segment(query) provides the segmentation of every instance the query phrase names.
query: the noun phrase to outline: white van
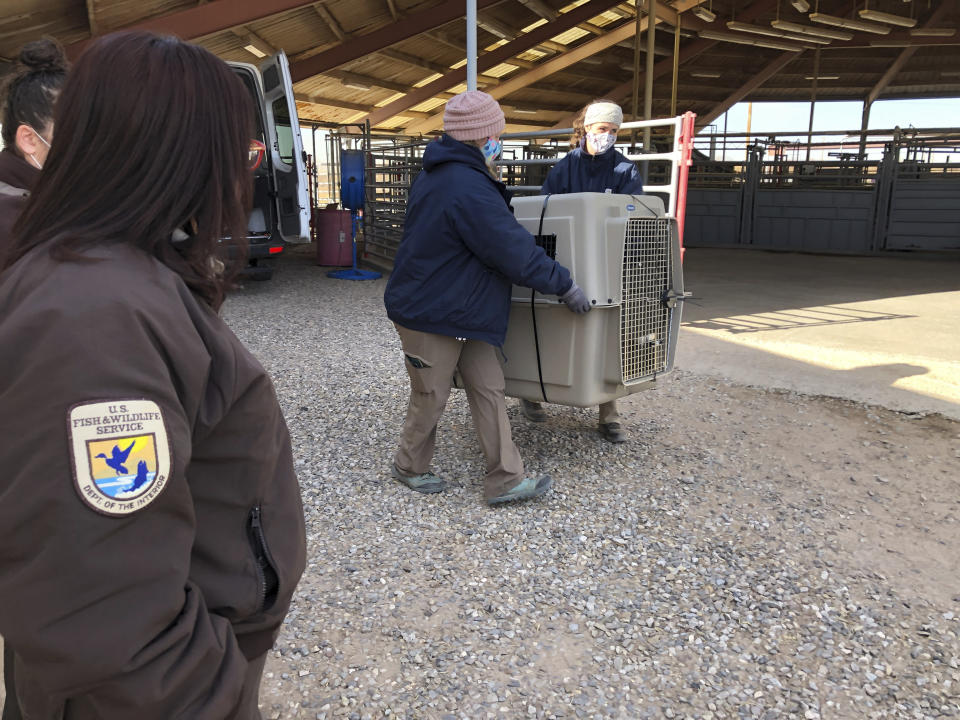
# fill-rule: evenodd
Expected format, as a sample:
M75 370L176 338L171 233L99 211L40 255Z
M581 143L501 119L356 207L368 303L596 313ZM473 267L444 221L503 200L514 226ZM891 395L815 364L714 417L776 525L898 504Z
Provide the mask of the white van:
M266 146L263 161L255 171L253 205L248 225L249 265L244 274L256 279L267 279L272 275L271 258L283 252L285 243L310 243L310 209L306 171L306 161L286 54L281 51L265 60L259 67L249 64L232 62L228 63L242 80L256 101L256 138Z

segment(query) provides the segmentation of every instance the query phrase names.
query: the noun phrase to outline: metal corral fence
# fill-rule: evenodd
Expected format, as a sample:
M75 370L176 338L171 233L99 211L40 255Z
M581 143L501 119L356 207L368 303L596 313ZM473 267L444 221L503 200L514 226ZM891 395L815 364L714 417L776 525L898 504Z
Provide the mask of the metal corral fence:
M340 148L361 148L366 152L365 175L366 204L362 234L362 259L369 264L390 270L401 239L409 191L422 166L423 151L433 137L410 137L371 133L331 132L328 138L328 177L337 178ZM549 169L570 150L568 140L573 128L502 135L504 154L499 164L504 182L517 194L538 194ZM680 118L623 124L621 131L648 127L662 132L654 137L654 147L664 151L645 155L628 154L630 158L640 160L647 188L662 196L670 217L675 217L679 173L670 169L679 162L677 142L681 132Z
M857 144L829 139L844 136L843 131L819 131L809 149L782 135L748 138L743 134L697 135L690 173L684 239L685 246L749 247L816 252L866 253L907 250L960 251L960 129L913 130L870 131L867 160L859 156ZM421 168L424 148L433 137L408 137L382 134L332 131L327 137L326 169L330 197L339 198L339 149L344 147L365 149L366 206L360 238L363 262L385 269L391 268L402 234L409 189ZM518 194L537 194L551 166L568 152L571 129L504 134L504 154L500 164L503 180ZM669 215L674 213L670 190L675 180L676 127L653 127L654 154L637 153L636 146L617 145L638 163L648 190L663 197ZM621 127L622 140L632 124Z
M687 246L750 246L760 248L820 252L866 253L909 250L960 251L960 131L953 129L896 129L869 132L864 155L851 135L826 130L812 134L819 140L808 144L785 139L790 133L751 140L743 134L698 135L693 166L690 171Z

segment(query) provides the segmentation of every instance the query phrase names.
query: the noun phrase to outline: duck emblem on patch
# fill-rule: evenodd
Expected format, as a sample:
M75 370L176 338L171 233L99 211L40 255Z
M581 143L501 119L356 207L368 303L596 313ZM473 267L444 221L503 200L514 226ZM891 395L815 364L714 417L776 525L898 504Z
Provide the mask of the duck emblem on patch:
M129 400L83 403L70 408L68 421L75 487L82 500L94 510L110 516L124 516L143 509L159 496L169 478L170 466L169 440L159 406L152 400Z

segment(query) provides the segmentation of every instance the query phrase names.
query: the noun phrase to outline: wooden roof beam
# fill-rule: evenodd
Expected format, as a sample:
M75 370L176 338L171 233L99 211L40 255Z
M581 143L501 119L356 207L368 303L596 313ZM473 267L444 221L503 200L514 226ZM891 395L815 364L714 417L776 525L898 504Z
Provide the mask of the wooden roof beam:
M446 0L440 4L411 14L385 26L366 34L352 36L350 42L341 44L311 57L292 63L290 69L292 80L298 82L374 52L409 38L434 29L463 16L463 0ZM491 6L503 0L477 0L477 11ZM219 5L229 0L218 0L213 6Z
M899 53L897 57L881 78L868 94L865 102L866 106L871 105L902 69L906 63L914 54L918 47L907 47ZM932 14L923 27L927 28L936 27L940 22L949 4L944 0Z
M514 55L523 53L543 40L556 35L583 21L599 14L619 0L588 0L590 1L560 16L557 20L537 27L516 39L478 57L477 62L478 72L491 68L501 63L511 63ZM411 89L406 96L372 112L366 119L374 126L400 113L400 111L418 104L466 80L466 67L461 67L420 88Z
M371 76L354 72L334 69L325 73L326 76L338 79L345 84L353 84L371 87L377 87L398 92L408 92L410 88L409 85L381 79Z
M553 21L560 15L542 0L519 0L523 5L527 7L533 12L542 18L548 21Z
M717 40L697 39L682 48L679 57L679 64L682 65L692 60L717 44ZM761 16L775 6L777 0L759 0L738 14L738 18L744 22L748 22ZM612 88L607 92L600 95L619 101L632 93L632 78ZM654 79L672 73L673 61L672 57L657 63L654 68ZM574 115L569 115L554 126L558 128L569 127L572 123ZM688 16L684 16L682 23L685 28L690 28L696 19ZM640 87L645 86L645 75L640 76ZM661 6L658 2L658 11Z
M465 45L457 43L451 40L443 33L438 31L426 32L421 35L426 38L457 52L461 55L465 55Z
M449 71L449 67L442 64L430 61L390 48L385 48L378 51L378 54L391 59L416 68L429 70L434 73L438 73L443 74Z
M516 57L512 57L506 60L502 63L510 65L524 69L531 69L536 66L536 63L528 60L522 60Z
M245 26L239 26L230 30L245 45L244 50L247 44L257 48L266 56L276 54L277 50L273 46L260 36ZM260 55L247 50L258 59L260 59Z
M89 30L91 36L95 36L99 34L98 23L96 17L96 0L86 0L85 4L88 21Z
M478 18L477 25L488 32L504 40L509 41L516 39L517 35L516 30L496 20L489 18ZM532 48L548 54L560 52L564 52L567 48L561 44L550 40L546 40Z
M601 36L568 50L567 52L539 64L533 69L512 77L498 87L491 89L490 94L499 99L536 82L599 52L629 37L633 37L636 31L635 22L625 22ZM442 122L442 113L438 113L427 120L414 122L404 129L409 134L425 133L436 129ZM684 10L699 4L702 0L679 0L676 10L670 8L663 11L666 16L676 18L676 12ZM641 30L645 30L649 19L645 17L640 22Z
M540 17L548 21L554 20L558 17L558 13L551 8L542 0L518 0L524 5ZM605 29L589 21L586 21L576 26L595 35L602 35L605 31Z
M370 112L375 106L361 104L343 100L304 93L295 93L294 97L296 101L304 103L323 106L357 111L362 112ZM414 111L407 111L407 114L412 117L427 117L429 113Z
M564 105L522 102L518 103L505 103L502 106L505 111L509 108L515 111L528 112L533 111L537 112L541 111L546 112L569 112L569 106Z
M492 18L478 17L477 22L477 26L502 39L509 41L514 39L516 33L513 28L507 26Z
M635 15L631 6L624 7L624 5L620 4L610 9L610 12L616 14L622 18L626 19L633 18Z
M803 53L788 51L781 54L746 82L708 112L696 119L696 125L698 129L709 125L737 103L744 99L754 90L758 88Z
M377 54L416 68L429 70L433 73L441 74L445 74L452 69L448 66L434 62L390 48L381 49ZM478 74L478 84L485 85L499 85L500 79L495 77Z
M330 49L338 46L340 43L336 41L332 41L321 45L307 49L289 57L290 63L298 62L317 55Z
M605 33L605 29L593 23L589 22L585 22L577 26L577 27L597 36L603 35Z
M371 106L330 98L298 92L294 94L294 99L299 102L321 105L325 106L365 112L369 111Z
M337 38L342 42L349 38L350 34L345 31L326 6L325 2L314 2L313 8L326 24Z
M130 30L145 30L161 34L171 34L190 40L217 33L264 18L310 5L312 0L272 0L268 3L261 0L217 0L217 2L200 5L146 20L123 28ZM64 46L68 56L72 59L76 58L89 41L88 39Z
M465 46L452 40L445 34L439 31L424 33L423 36L444 46L458 53L459 58L465 56ZM511 58L505 62L521 67L528 68L533 67L534 63L530 61L515 59L517 58ZM525 51L531 48L525 48Z
M527 87L532 90L558 93L568 95L572 94L577 95L583 94L584 91L576 88L569 82L558 82L538 81ZM576 83L578 80L574 80Z

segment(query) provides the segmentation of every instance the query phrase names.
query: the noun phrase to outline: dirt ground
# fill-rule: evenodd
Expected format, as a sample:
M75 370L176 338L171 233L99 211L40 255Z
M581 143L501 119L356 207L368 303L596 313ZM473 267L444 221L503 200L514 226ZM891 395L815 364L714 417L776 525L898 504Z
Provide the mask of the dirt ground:
M769 547L782 547L783 567L793 567L821 603L828 593L815 594L817 579L872 611L892 644L877 657L903 679L900 696L865 693L844 674L831 701L815 704L803 695L818 667L785 652L775 659L799 670L793 677L779 676L787 703L781 707L776 689L757 701L761 717L844 719L954 717L960 713L960 550L960 423L939 414L899 410L797 391L755 386L682 368L659 380L657 388L620 401L631 442L616 448L596 439L591 412L553 408L548 429L530 427L510 400L510 417L521 453L534 464L541 454L562 457L566 447L543 448L545 442L566 443L600 465L592 478L559 477L549 511L519 507L495 517L513 517L532 537L545 531L531 520L561 523L569 508L590 508L589 490L564 491L564 483L623 480L622 488L602 488L608 494L629 491L622 503L639 522L630 541L608 536L631 546L654 526L697 551L714 542L729 547L768 548L756 554L761 562L774 556ZM429 658L431 649L453 638L457 653L507 652L471 634L476 612L452 602L427 604L428 591L485 581L460 556L475 543L495 544L502 537L484 527L478 535L463 535L463 496L473 503L469 486L443 498L442 511L414 517L434 573L453 572L438 580L421 572L416 560L387 576L390 592L405 594L412 604L384 616L364 599L374 590L359 583L382 574L383 562L358 543L357 556L323 555L324 533L350 533L349 523L337 527L320 512L310 520L311 559L291 616L267 662L260 702L265 719L387 717L362 693L340 704L361 680L376 687L384 704L396 708L424 699L422 684L398 698L383 677L436 686L436 671L406 661L398 646ZM567 632L569 619L588 626L589 616L567 616L556 628L530 620L509 641L525 656L541 655L537 682L514 671L532 697L551 708L530 717L640 717L601 703L595 689L577 685L577 678L589 678L605 631ZM440 455L479 456L464 402L455 396L440 429ZM456 712L401 710L391 715L410 718L519 717L512 702L475 703L466 686ZM680 703L668 716L655 710L643 717L740 718L746 705L724 707L715 694L701 705ZM374 471L359 471L356 457L323 459L330 477L350 477L378 492L386 480ZM294 450L304 484L317 507L330 489L327 476L310 478L307 459L314 450L295 439ZM656 645L663 634L658 626L644 629L650 667L675 663L671 647ZM651 702L678 699L635 669L634 690ZM367 455L389 457L397 428L387 427L386 433L364 445ZM281 316L287 290L275 282L259 289ZM919 679L939 677L938 703L923 705ZM932 661L925 654L924 635L937 622L944 628ZM280 372L291 398L298 394L298 374ZM316 344L299 325L290 331L289 342ZM397 518L384 518L383 537L390 537L391 525L410 520L397 508ZM399 375L382 393L406 394L405 380ZM616 522L606 518L594 528L602 542ZM327 495L349 509L360 495ZM347 343L331 322L327 344ZM332 436L336 417L320 416L317 421ZM646 568L622 570L639 586ZM820 615L806 606L796 612L798 621ZM567 705L583 690L592 705ZM632 644L634 628L613 630ZM564 527L557 543L577 543ZM405 629L401 638L386 632L390 623ZM738 659L718 671L741 673ZM285 412L296 421L297 404L291 400ZM690 664L699 681L710 682L698 666ZM310 307L324 307L322 297L309 297ZM456 563L444 555L456 547ZM908 714L899 702L913 702Z
M948 608L960 605L960 423L936 414L907 414L838 399L749 387L682 373L663 393L674 400L662 417L666 430L655 437L662 457L681 461L680 468L694 472L705 464L736 465L736 470L776 488L782 502L818 507L821 528L837 561L889 583L902 596ZM707 515L714 505L763 502L761 488L745 483L739 498L711 497L709 486L702 486L701 505ZM690 464L674 443L679 441L683 447L697 447L701 462Z
M771 503L804 507L816 521L814 542L821 543L825 560L835 573L887 586L905 602L937 612L960 611L960 424L937 415L912 415L835 399L747 387L679 371L655 390L657 411L646 400L654 398L644 392L623 402L628 425L643 426L643 420L652 419L655 433L640 440L659 463L671 466L673 474L692 479L696 498L689 509L704 519L727 516L738 533L737 525ZM265 717L309 717L276 711L303 700L299 693L290 693L266 680L261 697ZM370 634L363 637L365 654L376 658L388 640ZM285 659L270 657L266 672L277 677L288 667ZM717 488L710 481L712 471L743 480ZM437 618L423 622L436 627Z
M906 414L844 400L746 386L678 370L650 391L622 400L622 412L634 438L616 454L616 465L628 466L632 457L654 464L650 476L670 476L687 486L689 501L683 505L685 527L709 526L706 536L737 547L781 544L790 564L827 577L858 603L899 608L886 614L885 623L902 628L902 650L883 659L909 675L911 636L932 617L950 619L960 614L960 423L936 415ZM265 718L385 717L363 706L321 706L329 692L325 683L346 665L383 668L398 642L385 634L351 631L351 617L319 606L306 610L318 626L344 621L347 629L334 630L330 657L308 664L282 646L294 647L293 639L281 636L275 655L269 658L261 698ZM599 639L585 648L565 645L577 639L547 629L523 640L525 649L555 642L552 661L537 668L548 677L540 694L562 704L564 682L590 671L590 662L576 670L573 658L595 653ZM934 717L918 710L908 714L892 702L877 704L854 687L816 709L763 716L799 718ZM466 620L463 608L438 605L420 619L403 613L419 635L436 640ZM569 713L535 714L539 717L638 717L597 706L571 707ZM474 705L449 714L400 711L399 717L495 717ZM528 453L525 422L514 409L510 415L522 452ZM740 713L715 711L669 714L665 717L726 718ZM946 659L960 654L955 630L949 636ZM308 668L313 683L296 683L296 668ZM678 697L665 689L662 697L650 696L650 702L675 702ZM771 713L777 693L757 702ZM414 597L416 584L399 586ZM513 710L501 709L498 717L514 717ZM660 662L677 662L664 652ZM451 543L459 528L448 529ZM334 571L339 591L344 581ZM662 717L659 710L641 717ZM625 506L639 502L625 497Z

